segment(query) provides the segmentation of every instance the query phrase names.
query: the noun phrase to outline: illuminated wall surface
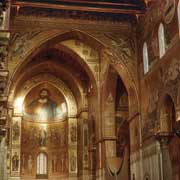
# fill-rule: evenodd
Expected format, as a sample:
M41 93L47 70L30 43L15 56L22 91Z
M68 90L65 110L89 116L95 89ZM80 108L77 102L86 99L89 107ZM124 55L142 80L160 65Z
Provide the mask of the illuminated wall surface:
M22 126L22 131L21 150L22 154L21 155L21 167L22 175L35 175L43 171L38 169L40 169L44 167L43 165L42 167L42 161L47 163L47 165L46 166L50 175L59 175L68 173L68 162L67 158L68 158L67 135L67 121L65 120L64 122L42 123L44 124L33 122L27 122L23 121ZM39 160L38 157L40 153L44 152L47 157L47 160ZM41 165L39 165L39 161L41 161Z
M180 174L180 56L180 0L161 0L157 1L149 0L55 0L17 0L11 1L3 0L0 4L0 180L48 180L171 180L180 180Z
M57 89L52 86L48 84L41 84L30 91L25 98L23 104L19 104L23 102L17 98L16 105L23 108L18 110L21 110L23 115L21 127L21 172L22 176L36 176L47 175L47 174L51 176L64 175L68 174L68 139L67 130L68 132L67 108L65 100L63 96ZM19 137L20 130L17 122L15 122L13 126L12 140L15 142ZM14 164L13 170L16 170L15 156L14 159Z

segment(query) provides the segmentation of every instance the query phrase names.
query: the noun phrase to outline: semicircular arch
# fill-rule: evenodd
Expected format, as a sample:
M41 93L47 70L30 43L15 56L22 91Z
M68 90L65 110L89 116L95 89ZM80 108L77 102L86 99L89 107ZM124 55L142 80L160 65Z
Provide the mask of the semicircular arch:
M65 83L58 78L55 77L49 74L42 74L44 75L39 75L35 76L29 80L25 82L21 89L16 96L17 97L21 97L22 104L24 100L24 99L29 92L35 87L45 82L50 84L55 87L62 93L65 98L68 108L68 115L69 117L73 117L77 115L77 106L76 101L71 90L67 87Z

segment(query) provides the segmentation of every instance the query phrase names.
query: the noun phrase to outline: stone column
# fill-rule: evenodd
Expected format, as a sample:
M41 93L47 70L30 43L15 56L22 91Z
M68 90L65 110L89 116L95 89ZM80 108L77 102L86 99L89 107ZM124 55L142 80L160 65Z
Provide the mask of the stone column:
M116 157L116 142L115 125L115 117L114 100L112 94L110 93L107 99L106 105L106 109L104 113L104 118L105 122L104 129L104 138L106 154L106 158L112 157Z
M180 105L179 103L176 107L176 121L180 121Z
M88 171L89 164L88 155L88 136L88 114L86 109L85 108L82 112L81 110L78 120L78 142L77 140L78 146L77 144L78 152L78 179L81 180L88 179L89 176L88 175L89 172Z
M68 122L68 140L69 138L68 143L68 160L69 164L68 162L69 168L68 166L69 174L69 179L74 180L78 179L77 178L77 169L78 171L77 164L77 118L75 117L69 117ZM67 162L67 157L66 160Z
M88 128L87 119L84 119L83 122L83 176L84 178L82 179L88 179L88 171L89 167L88 164L89 166L89 161L88 156L89 158L88 146L89 142L88 141L88 137L89 133Z
M104 113L103 119L104 118L103 136L103 139L102 139L104 147L103 147L105 151L104 154L104 169L105 173L109 174L108 168L110 168L114 167L114 161L117 160L116 146L117 136L116 138L115 125L115 111L114 98L112 94L110 92L107 98ZM113 172L113 173L117 173L115 169L113 169L113 170L111 169ZM105 179L105 175L104 178L103 180ZM115 170L115 172L114 171Z
M169 144L171 137L171 135L167 134L159 134L158 133L157 138L160 144L162 157L162 166L163 176L163 180L170 180L174 179L172 177L172 166L170 157L169 148Z

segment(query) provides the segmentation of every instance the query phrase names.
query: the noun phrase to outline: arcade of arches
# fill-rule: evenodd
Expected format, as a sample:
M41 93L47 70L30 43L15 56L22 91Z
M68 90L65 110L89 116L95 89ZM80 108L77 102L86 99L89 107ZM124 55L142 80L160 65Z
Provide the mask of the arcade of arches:
M0 151L0 180L128 180L180 180L180 32L180 4L179 0L155 1L149 0L123 1L106 0L102 1L76 0L52 1L17 0L11 1L1 0L0 5Z

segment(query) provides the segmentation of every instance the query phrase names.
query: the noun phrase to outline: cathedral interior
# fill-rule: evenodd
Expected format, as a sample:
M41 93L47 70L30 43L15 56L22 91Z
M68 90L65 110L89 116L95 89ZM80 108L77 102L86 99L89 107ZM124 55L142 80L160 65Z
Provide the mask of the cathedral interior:
M0 180L180 180L180 0L32 0L0 0Z

